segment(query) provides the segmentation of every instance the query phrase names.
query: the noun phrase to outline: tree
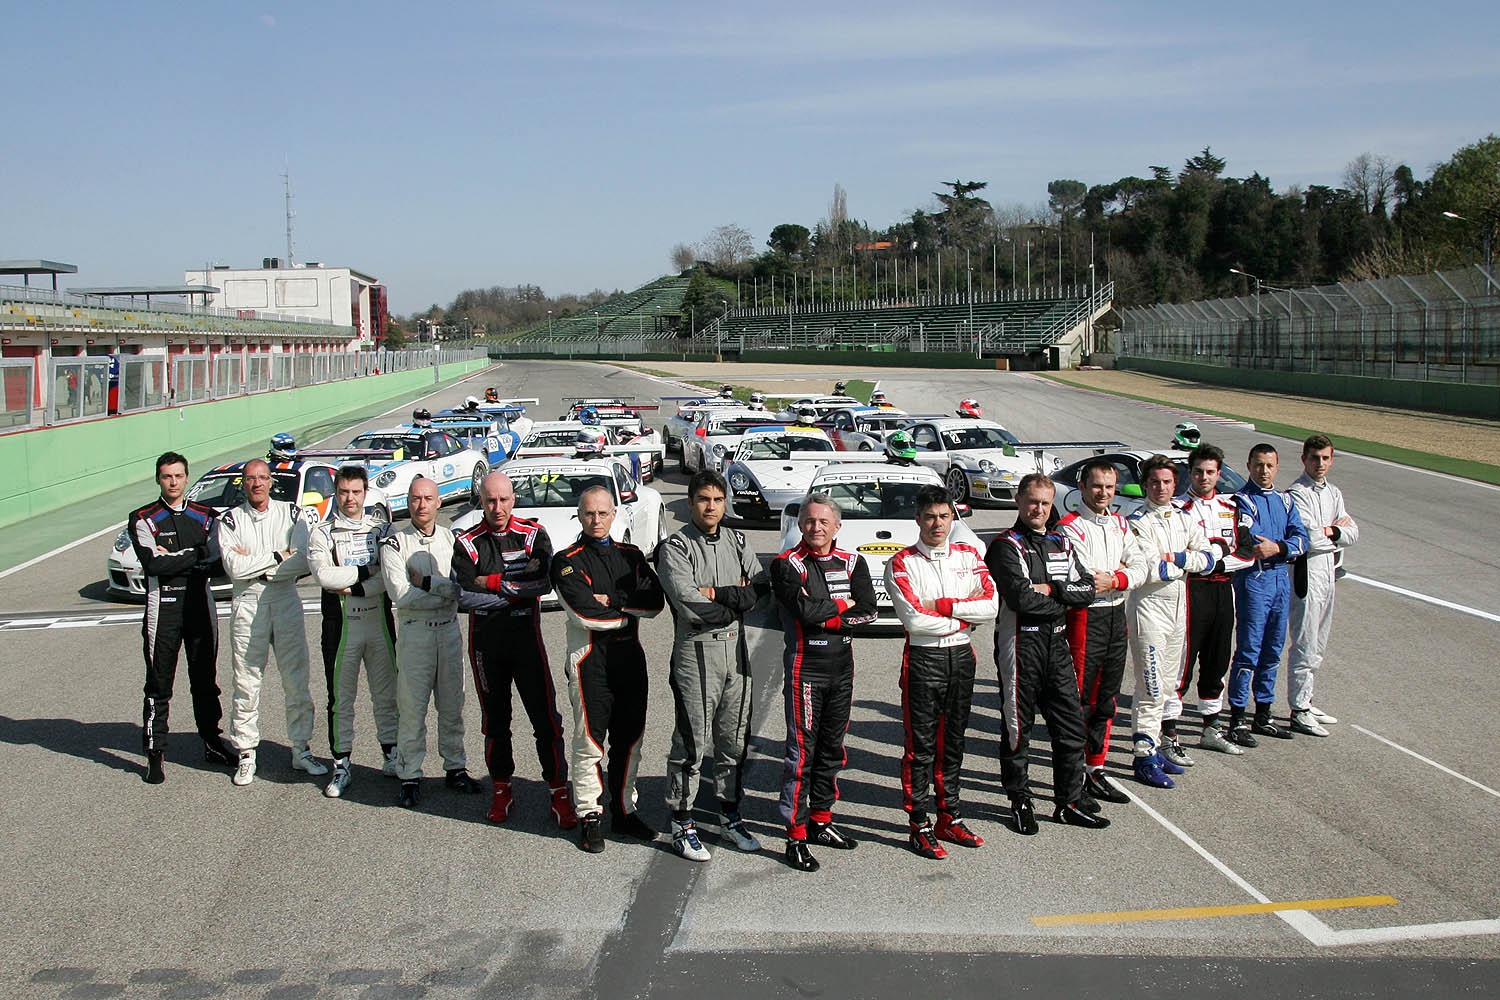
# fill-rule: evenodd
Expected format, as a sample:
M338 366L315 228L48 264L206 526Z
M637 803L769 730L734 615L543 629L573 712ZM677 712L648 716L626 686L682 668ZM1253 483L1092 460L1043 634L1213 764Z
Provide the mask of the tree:
M393 316L388 320L386 335L379 347L389 350L401 350L407 346L407 337L401 322Z
M1073 220L1083 206L1088 189L1084 183L1076 180L1060 180L1049 181L1047 188L1049 199L1048 204L1052 211L1065 223Z
M964 249L977 249L986 243L994 209L987 200L976 195L988 186L988 182L963 181L957 178L954 182L942 182L943 186L950 188L949 193L933 193L943 207L943 211L935 215L942 245Z
M691 269L696 263L698 254L694 246L683 243L678 243L671 248L670 255L672 266L679 274Z
M1206 146L1201 152L1186 161L1184 170L1180 180L1190 176L1197 176L1209 179L1215 179L1222 173L1226 166L1225 160L1212 154L1210 147Z
M796 224L786 223L774 227L766 244L771 250L788 256L799 257L805 254L809 248L811 234L807 227Z
M690 333L700 330L725 312L728 299L733 297L733 288L727 294L715 281L699 269L693 273L681 303L681 313L685 329Z
M718 227L711 231L701 246L708 259L718 268L723 269L748 261L754 256L754 242L749 232L737 224L727 224Z

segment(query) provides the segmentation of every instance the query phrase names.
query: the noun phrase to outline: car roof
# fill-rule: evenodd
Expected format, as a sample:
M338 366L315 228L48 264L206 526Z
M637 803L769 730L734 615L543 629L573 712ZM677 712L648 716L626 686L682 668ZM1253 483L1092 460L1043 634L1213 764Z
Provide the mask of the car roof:
M297 472L316 467L337 468L329 462L304 459L285 460L273 462L264 459L260 461L267 461L273 474L277 472ZM219 465L200 476L200 480L209 478L242 473L246 465L255 459Z
M951 417L920 419L914 422L934 424L941 430L969 427L984 427L1007 430L1001 423L987 419L974 419Z
M533 423L531 430L532 435L541 431L556 430L577 430L587 426L580 421L572 420L560 420L558 421L537 421Z

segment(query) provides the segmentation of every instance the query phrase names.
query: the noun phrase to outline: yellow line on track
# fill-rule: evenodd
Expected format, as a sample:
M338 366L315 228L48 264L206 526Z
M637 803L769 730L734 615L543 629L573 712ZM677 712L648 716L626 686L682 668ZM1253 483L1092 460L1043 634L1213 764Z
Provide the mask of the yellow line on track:
M1395 905L1399 901L1388 895L1360 896L1310 900L1164 909L1150 909L1074 914L1034 916L1029 919L1035 926L1048 927L1212 918L1271 913L1281 911L1306 911Z

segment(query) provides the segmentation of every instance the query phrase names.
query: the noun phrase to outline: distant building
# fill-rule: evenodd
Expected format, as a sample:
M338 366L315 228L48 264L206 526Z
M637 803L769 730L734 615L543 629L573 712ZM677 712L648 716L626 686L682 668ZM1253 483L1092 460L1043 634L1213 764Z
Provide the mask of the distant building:
M352 348L379 346L386 336L388 321L387 289L374 278L351 268L326 267L316 262L284 267L279 258L265 258L260 269L242 269L221 265L184 272L185 285L209 285L221 290L206 297L207 306L259 314L262 318L311 319L353 326L359 335Z

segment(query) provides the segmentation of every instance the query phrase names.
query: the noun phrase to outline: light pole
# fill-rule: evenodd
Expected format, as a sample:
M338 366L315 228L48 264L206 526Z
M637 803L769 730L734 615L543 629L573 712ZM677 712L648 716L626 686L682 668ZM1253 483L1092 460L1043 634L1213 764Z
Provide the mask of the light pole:
M553 326L552 322L553 314L553 310L547 310L549 339L549 354L555 354L555 344L553 334Z
M981 356L981 348L974 327L974 317L972 283L973 270L970 259L970 252L966 249L966 276L968 307L968 322L969 334L975 345L976 359Z
M1500 209L1494 209L1487 213L1488 218L1483 221L1474 220L1451 211L1443 211L1442 216L1455 220L1464 222L1481 227L1484 269L1487 274L1492 274L1492 238L1498 215L1500 215Z

